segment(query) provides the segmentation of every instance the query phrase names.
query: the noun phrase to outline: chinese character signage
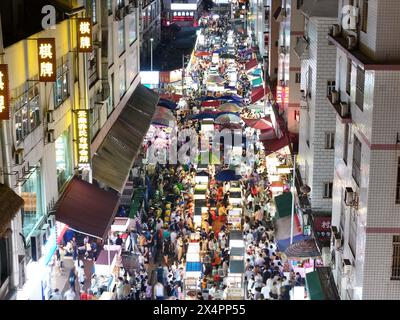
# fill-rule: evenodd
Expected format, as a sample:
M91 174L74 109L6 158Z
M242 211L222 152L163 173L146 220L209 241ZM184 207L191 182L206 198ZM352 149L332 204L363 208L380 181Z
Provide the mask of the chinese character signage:
M89 150L90 150L89 127L89 110L85 109L76 110L76 127L77 137L78 163L79 165L86 164L90 163L90 154Z
M38 54L39 76L39 82L56 82L56 59L55 42L55 38L41 38L37 40L38 46Z
M78 52L90 53L93 49L92 44L92 29L91 18L79 18L78 20L77 18L78 24Z
M9 98L9 83L8 70L8 66L4 64L0 64L0 120L8 120L10 119Z
M331 236L331 216L315 216L314 219L313 229L314 229L315 236L321 239L322 240L329 240Z

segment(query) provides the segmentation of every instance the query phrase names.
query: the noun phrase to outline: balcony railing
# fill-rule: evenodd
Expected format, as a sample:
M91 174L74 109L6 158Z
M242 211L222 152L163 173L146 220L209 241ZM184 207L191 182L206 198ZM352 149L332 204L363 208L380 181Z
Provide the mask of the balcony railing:
M330 104L333 108L339 117L342 123L350 123L352 122L350 110L350 106L346 103L342 102L341 103L339 98L337 101L333 101L332 98L331 94L330 96L327 97L327 98ZM347 107L347 111L346 109Z

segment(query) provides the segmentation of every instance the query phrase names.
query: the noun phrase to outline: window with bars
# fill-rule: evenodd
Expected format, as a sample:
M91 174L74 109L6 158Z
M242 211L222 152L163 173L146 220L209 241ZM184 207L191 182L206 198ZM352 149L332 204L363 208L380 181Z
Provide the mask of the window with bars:
M354 179L358 186L360 186L361 170L361 154L362 144L354 134L353 154L352 171L352 175Z
M349 134L349 124L345 124L344 131L343 148L343 160L347 165L348 157L348 152Z
M334 149L334 140L335 134L332 132L325 132L325 149Z
M393 235L393 246L392 265L392 269L391 280L400 280L400 235Z
M349 96L350 94L351 86L351 82L352 64L352 60L349 58L348 57L347 64L346 82L346 91Z
M57 62L57 77L56 81L54 85L54 108L56 108L60 106L69 96L69 67L68 63L69 63L68 55L63 56L65 57L60 58Z
M98 57L98 53L97 49L95 49L90 53L88 55L88 75L89 87L90 87L96 82L98 78L97 63Z
M16 143L18 144L24 140L30 133L40 125L41 121L40 115L39 94L39 82L29 81L17 89L15 95L18 97L14 99L12 107L14 111L15 128L16 138Z
M126 91L126 60L124 60L123 64L121 64L119 68L119 73L120 85L119 87L120 97L121 99L124 95Z
M364 101L364 95L365 75L365 71L359 67L357 69L356 94L356 104L361 111L363 111Z
M336 84L337 83L333 80L329 80L331 81L327 81L327 96L331 96L332 95L332 91L335 90Z
M368 25L368 0L364 0L362 1L361 24L361 31L367 33Z
M345 226L345 220L346 208L344 198L344 190L342 193L341 201L341 205L340 222L340 226L342 236L344 234Z
M400 158L398 158L398 169L397 176L396 193L396 204L400 204Z
M332 182L326 182L328 183L324 183L324 189L323 198L332 198L332 194L333 184Z
M301 73L296 73L296 77L295 82L297 83L301 83Z
M123 18L122 20L118 22L118 50L119 56L123 54L125 51L125 21Z

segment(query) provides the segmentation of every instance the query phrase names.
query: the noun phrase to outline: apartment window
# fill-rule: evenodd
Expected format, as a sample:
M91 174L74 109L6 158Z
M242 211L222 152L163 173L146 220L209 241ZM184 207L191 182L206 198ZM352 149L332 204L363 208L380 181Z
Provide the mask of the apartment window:
M368 0L364 0L362 1L361 12L361 31L367 33L368 23Z
M112 73L111 76L110 92L108 104L107 114L110 115L114 107L114 73Z
M297 0L297 10L298 10L302 7L303 3L303 0Z
M98 53L96 49L95 49L90 53L88 55L88 75L89 87L90 87L97 81L98 77L97 67Z
M344 192L342 192L341 203L341 209L340 222L340 226L342 234L342 235L344 234L345 226L345 220L346 208L344 198Z
M97 22L97 8L96 1L98 0L92 0L92 20L93 24L96 24Z
M31 81L27 82L18 89L23 92L15 100L13 107L15 113L14 117L15 121L15 126L16 138L18 144L35 129L40 125L41 121L40 117L39 94L39 83Z
M332 194L333 184L332 182L327 182L329 183L324 183L324 189L323 198L332 198Z
M69 74L68 59L67 55L58 60L57 63L57 77L56 82L54 85L54 108L56 108L60 106L69 96Z
M352 171L352 175L354 179L358 186L360 186L360 181L361 169L360 171L361 163L361 153L362 145L361 143L356 136L354 136L353 153Z
M334 138L335 134L331 132L325 132L325 149L334 149Z
M113 24L112 22L109 26L108 31L108 65L110 66L114 63L114 59L113 55L114 51L113 44L114 37L113 36Z
M346 91L350 96L351 80L352 65L352 61L351 59L347 59L347 65L346 82Z
M393 238L393 245L392 264L392 271L391 280L400 280L400 235L394 235Z
M296 83L301 83L301 73L296 73L296 81L295 79Z
M118 51L119 55L123 55L122 54L125 50L125 26L124 19L122 19L118 24Z
M349 240L349 244L350 250L352 251L354 258L356 255L356 250L357 230L357 215L355 210L351 210L351 219L350 223Z
M108 15L111 15L112 13L112 0L107 0L107 5Z
M134 42L137 38L137 24L136 15L135 13L130 15L129 30L129 43L130 45L134 43Z
M396 194L396 204L400 204L400 158L398 158L398 168L397 177Z
M120 87L119 86L120 92L120 98L125 94L126 90L126 61L124 60L123 64L120 65L119 69Z
M348 153L349 135L349 124L345 124L344 131L343 148L343 160L347 165Z
M307 91L308 97L311 98L311 94L312 82L313 81L312 78L313 74L311 66L309 66L308 72L308 76Z
M117 7L120 8L124 7L124 4L125 0L117 0Z
M306 138L306 142L308 146L309 148L310 146L311 129L311 120L310 115L311 114L307 113L307 125Z
M329 80L331 81L327 81L327 96L331 96L333 90L335 90L336 86L336 82L333 80Z
M363 70L359 67L357 67L357 72L356 91L356 104L362 112L363 109L364 101L364 95L365 75L365 71Z

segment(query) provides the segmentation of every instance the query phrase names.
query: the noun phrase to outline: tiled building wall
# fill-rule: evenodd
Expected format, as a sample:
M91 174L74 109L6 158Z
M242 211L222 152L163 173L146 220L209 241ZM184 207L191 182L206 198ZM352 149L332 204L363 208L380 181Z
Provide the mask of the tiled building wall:
M325 149L325 132L335 132L336 124L336 114L327 100L327 84L328 80L335 80L335 70L336 48L328 44L326 37L329 30L329 26L335 23L336 19L323 19L311 18L309 24L308 34L310 41L310 49L309 47L310 59L302 61L302 89L305 89L307 81L309 66L312 70L312 76L311 99L309 99L309 111L302 109L300 123L301 128L300 133L300 153L301 171L304 178L305 172L305 161L307 161L309 169L309 174L307 178L307 182L311 188L310 196L312 208L327 211L331 209L332 200L323 198L324 188L324 183L333 182L333 177L334 149ZM306 138L308 134L308 129L310 133L310 147L306 143ZM309 117L310 123L307 122Z

